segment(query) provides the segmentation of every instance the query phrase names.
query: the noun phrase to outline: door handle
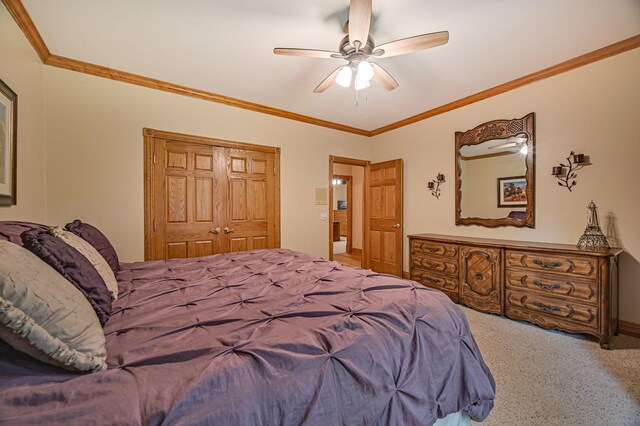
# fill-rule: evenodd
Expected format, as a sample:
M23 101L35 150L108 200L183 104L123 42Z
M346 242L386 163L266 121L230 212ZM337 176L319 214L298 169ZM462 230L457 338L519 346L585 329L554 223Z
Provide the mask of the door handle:
M234 229L227 227L226 226L223 230L225 234L233 233L234 231Z
M394 226L393 224L393 228L397 228L396 229L401 227L402 226L398 223L397 222Z
M215 234L219 234L221 230L218 226L217 228L210 230L209 233Z

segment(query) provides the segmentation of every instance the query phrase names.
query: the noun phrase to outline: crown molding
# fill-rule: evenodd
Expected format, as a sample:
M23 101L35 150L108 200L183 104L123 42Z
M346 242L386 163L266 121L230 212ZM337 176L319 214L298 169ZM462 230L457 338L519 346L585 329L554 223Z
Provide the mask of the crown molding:
M427 111L385 126L370 131L370 136L375 136L384 133L460 108L524 86L528 84L554 76L627 51L640 47L640 34L627 39L576 57L547 68L494 87Z
M640 47L640 34L594 51L576 57L547 68L424 112L373 130L366 130L293 112L176 84L65 57L53 54L50 52L21 1L22 0L1 0L36 51L43 64L149 88L223 104L248 110L367 137L372 137L451 111L530 84L633 49Z
M44 64L51 54L29 15L24 6L20 0L2 0L3 3L37 53Z
M52 54L45 63L47 65L110 79L122 82L182 95L227 105L279 117L364 136L369 136L369 131L292 112L234 98L202 90L176 84L115 69Z

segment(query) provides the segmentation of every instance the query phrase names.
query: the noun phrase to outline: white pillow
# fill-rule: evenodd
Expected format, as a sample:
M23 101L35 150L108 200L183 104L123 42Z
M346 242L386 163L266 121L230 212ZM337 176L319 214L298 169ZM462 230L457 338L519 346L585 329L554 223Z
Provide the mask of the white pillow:
M118 294L118 284L115 276L111 268L108 263L92 245L82 238L58 226L49 229L50 234L62 240L70 246L80 252L83 256L87 258L97 271L104 281L113 301L117 300Z
M95 312L83 294L61 275L29 251L11 242L1 240L0 245L0 338L16 349L47 363L78 371L98 371L107 369L105 339L103 331Z

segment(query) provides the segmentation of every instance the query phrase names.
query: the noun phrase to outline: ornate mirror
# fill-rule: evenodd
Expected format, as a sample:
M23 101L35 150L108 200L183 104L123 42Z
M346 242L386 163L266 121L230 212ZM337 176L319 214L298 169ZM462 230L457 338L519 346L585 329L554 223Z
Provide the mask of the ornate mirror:
M455 171L456 175L456 225L478 225L490 227L505 226L534 227L535 197L535 184L534 161L535 157L534 112L520 119L490 121L468 131L455 133L456 151Z

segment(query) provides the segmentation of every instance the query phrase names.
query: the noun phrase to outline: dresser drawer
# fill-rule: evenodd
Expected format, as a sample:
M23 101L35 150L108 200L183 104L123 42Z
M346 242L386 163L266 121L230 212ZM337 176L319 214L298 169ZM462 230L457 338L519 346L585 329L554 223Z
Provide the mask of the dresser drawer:
M598 299L598 285L597 281L593 281L575 278L567 275L555 275L547 273L540 273L533 271L507 270L506 275L506 287L515 290L531 290L551 296L566 297L590 303L597 303Z
M597 278L597 259L577 256L557 254L543 254L539 253L507 250L505 258L507 268L523 268L531 270L559 273L564 273L587 277Z
M453 258L457 259L458 255L458 247L456 244L452 244L442 243L434 241L429 241L414 239L416 240L411 240L411 252L418 254L423 254Z
M441 290L449 295L454 301L458 302L458 281L457 277L444 276L430 271L423 270L416 268L412 268L411 273L411 279L431 288L435 288Z
M506 310L508 315L510 307L522 309L531 313L547 317L547 322L550 323L555 319L577 323L590 328L598 328L598 308L566 300L540 296L537 293L508 290L506 292Z
M411 260L412 266L449 275L453 275L457 276L458 272L458 263L457 259L446 258L444 257L427 256L413 253L411 256Z

